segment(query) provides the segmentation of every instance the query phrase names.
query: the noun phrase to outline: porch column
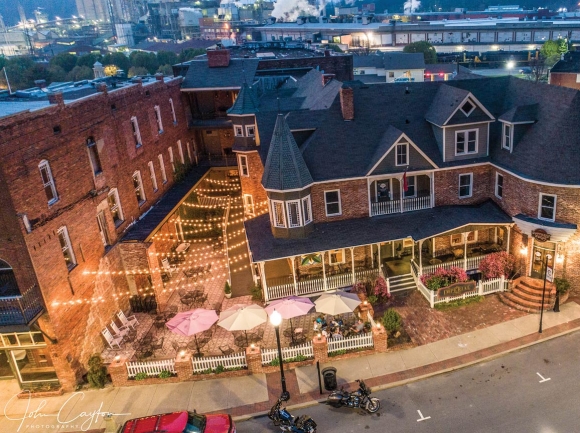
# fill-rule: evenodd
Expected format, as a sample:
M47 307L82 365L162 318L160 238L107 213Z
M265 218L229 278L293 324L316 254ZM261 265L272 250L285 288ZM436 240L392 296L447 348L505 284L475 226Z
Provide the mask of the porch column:
M511 226L508 225L507 228L507 236L506 247L506 251L509 255L510 249L510 240L511 230Z
M467 270L467 233L465 233L463 234L464 244L464 256L463 258L464 264L463 266L464 270Z
M265 263L266 262L262 261L258 263L260 271L260 275L264 296L264 301L268 303L269 299L266 280L265 273Z
M322 258L323 277L323 290L326 291L327 291L327 283L325 271L325 254L324 250L321 254Z
M295 295L298 296L298 288L296 279L295 266L295 257L297 256L292 256L291 259L291 268L292 272L293 280L295 291Z
M434 201L435 203L434 196L435 192L434 185L434 172L432 172L429 177L430 179L430 205L432 209L434 206Z
M354 251L354 247L352 247L350 248L351 254L351 258L352 276L352 282L353 286L356 282L355 267ZM372 250L371 252L371 258L372 256Z
M419 275L422 275L422 245L424 241L422 240L420 240L419 243Z
M400 213L403 213L403 191L404 185L402 179L399 179L400 187L399 186L400 194Z
M379 272L380 272L382 268L381 255L381 244L380 241L377 245L378 249L378 266Z
M415 247L415 243L413 243L412 250L412 258L413 262L415 257L414 256Z

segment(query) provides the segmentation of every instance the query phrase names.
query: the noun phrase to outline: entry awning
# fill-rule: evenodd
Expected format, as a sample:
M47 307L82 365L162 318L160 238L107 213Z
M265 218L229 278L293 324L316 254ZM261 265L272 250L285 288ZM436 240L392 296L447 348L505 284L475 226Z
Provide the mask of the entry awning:
M523 214L519 214L513 217L513 220L524 234L531 236L533 231L536 230L541 229L547 232L550 236L550 242L565 242L576 233L577 228L577 224L551 222L527 216Z
M467 206L443 206L419 211L368 218L363 218L316 224L312 233L303 239L285 239L275 238L271 232L269 215L265 214L245 222L246 232L253 261L258 262L337 249L368 245L373 243L386 242L411 237L416 241L424 239L462 227L472 225L504 225L513 223L511 217L501 210L491 199L479 205Z

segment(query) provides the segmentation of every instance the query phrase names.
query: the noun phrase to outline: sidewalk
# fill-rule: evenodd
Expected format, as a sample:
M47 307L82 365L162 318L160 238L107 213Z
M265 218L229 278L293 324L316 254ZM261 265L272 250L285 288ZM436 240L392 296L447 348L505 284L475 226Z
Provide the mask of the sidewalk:
M4 416L0 417L0 431L4 433L21 432L37 433L68 432L96 429L104 429L105 425L99 413L114 412L118 423L130 418L151 414L185 409L206 412L226 411L236 417L245 417L268 410L281 391L279 373L272 373L225 379L158 385L146 385L139 387L111 388L42 399L23 400L9 399L20 391L15 381L0 381L0 403L9 419ZM569 302L561 306L561 313L544 312L544 333L538 335L539 315L529 315L471 332L411 349L334 361L321 367L331 365L337 368L339 384L353 383L355 379L363 378L369 386L383 388L393 386L459 368L560 335L580 329L580 304ZM286 376L288 389L291 393L291 405L314 403L320 399L316 366L305 366L288 372ZM21 420L27 413L28 419Z

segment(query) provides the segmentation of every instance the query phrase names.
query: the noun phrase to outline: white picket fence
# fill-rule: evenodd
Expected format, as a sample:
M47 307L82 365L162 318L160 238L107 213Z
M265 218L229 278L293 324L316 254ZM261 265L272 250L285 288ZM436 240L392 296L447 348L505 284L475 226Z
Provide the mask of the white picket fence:
M245 352L234 353L234 354L210 357L192 357L192 365L194 373L198 373L210 369L214 369L220 365L226 368L243 368L247 367L247 362Z
M493 293L506 291L508 290L510 281L505 279L503 277L484 281L480 280L476 285L474 290L469 291L456 296L444 297L438 297L436 292L426 288L419 278L418 279L413 272L416 282L416 284L420 292L429 302L432 309L435 304L449 302L460 299L465 299L469 297L482 296Z
M284 360L292 359L300 355L302 355L308 358L312 358L314 355L313 349L312 342L308 342L304 344L292 347L282 348L282 356ZM274 359L278 358L278 349L262 349L261 353L262 359L262 364L266 365L273 361Z
M342 350L349 350L358 348L371 347L374 345L372 332L341 339L329 339L327 343L328 349L328 353L330 353Z
M431 199L430 196L419 197L403 199L401 208L401 200L393 200L375 203L371 203L371 216L384 215L396 213L427 209L431 207Z
M150 361L134 362L130 362L126 363L128 377L131 378L135 377L139 373L145 373L149 376L157 376L163 371L168 371L174 374L176 373L175 366L175 359L163 359L161 360Z

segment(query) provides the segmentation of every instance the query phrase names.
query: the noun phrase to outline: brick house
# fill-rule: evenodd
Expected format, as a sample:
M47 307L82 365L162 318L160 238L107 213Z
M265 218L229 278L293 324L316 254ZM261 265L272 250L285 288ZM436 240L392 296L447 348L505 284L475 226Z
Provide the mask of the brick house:
M362 277L384 274L393 290L414 288L416 275L428 273L445 264L462 267L469 273L477 273L481 259L492 252L507 251L516 256L519 275L543 279L546 264L576 285L580 283L577 227L580 179L577 175L580 95L574 90L534 83L510 77L455 80L451 82L371 85L323 80L322 74L312 71L296 82L283 86L275 95L262 95L257 106L235 102L248 107L244 123L255 122L253 143L236 136L233 150L237 153L243 193L247 202L265 201L263 212L247 212L246 231L256 279L261 282L266 300L297 294L302 295L350 286ZM248 87L237 98L246 97L253 90ZM234 128L242 122L232 117Z
M553 85L567 87L580 90L580 53L572 51L567 53L550 69L549 76L549 83Z
M147 267L147 244L120 242L126 232L172 188L175 178L192 160L191 142L180 94L181 77L168 79L158 75L155 81L118 84L113 88L100 83L97 90L79 89L74 95L50 94L49 99L32 102L5 101L0 104L0 176L2 203L0 218L3 223L0 246L0 331L1 343L0 366L3 376L15 376L24 388L58 382L66 390L73 390L85 372L87 358L104 347L101 331L111 322L118 310L128 310L130 295L151 284L146 275L129 273L124 271Z

